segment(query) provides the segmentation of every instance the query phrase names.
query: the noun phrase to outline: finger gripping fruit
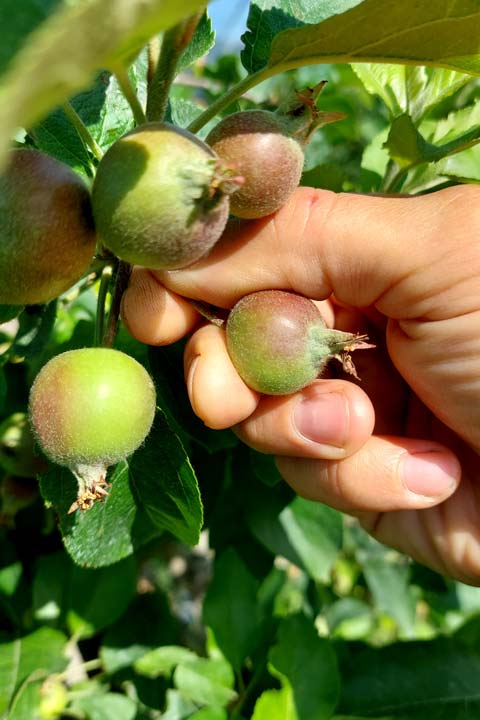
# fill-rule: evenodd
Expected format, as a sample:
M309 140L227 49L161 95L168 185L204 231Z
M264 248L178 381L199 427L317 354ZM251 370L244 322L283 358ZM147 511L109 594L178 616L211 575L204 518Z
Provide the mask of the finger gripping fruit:
M344 369L351 374L356 375L349 353L356 349L373 347L365 342L366 337L327 328L318 308L311 300L290 292L267 290L250 294L241 299L230 312L226 326L227 349L236 370L249 387L262 393L272 395L280 395L293 393L308 385L320 375L330 360L334 358L341 361Z
M0 244L0 304L35 304L47 302L64 292L80 279L88 269L95 249L95 239L89 193L83 181L66 165L45 154L33 149L16 149L11 152L7 168L0 176L0 225L2 229L2 240Z
M54 462L67 467L76 475L79 485L78 497L72 508L88 509L96 499L101 499L106 493L106 471L109 466L119 462L131 454L141 445L151 428L155 410L155 389L149 374L135 359L119 351L105 348L87 348L65 352L52 358L41 370L34 382L30 393L29 414L35 436L46 456Z
M299 184L304 162L304 149L312 134L320 125L343 118L341 113L321 113L316 109L315 100L325 83L321 83L314 88L309 88L301 93L297 92L287 98L284 104L275 112L260 109L236 112L222 119L207 136L206 141L224 161L230 164L244 180L243 185L231 198L231 213L239 218L252 219L267 216L280 208Z
M229 213L229 194L236 189L240 181L221 163L211 148L189 132L165 123L147 123L124 136L111 146L99 165L92 192L93 212L100 240L123 261L157 269L177 269L197 261L210 250L223 232Z

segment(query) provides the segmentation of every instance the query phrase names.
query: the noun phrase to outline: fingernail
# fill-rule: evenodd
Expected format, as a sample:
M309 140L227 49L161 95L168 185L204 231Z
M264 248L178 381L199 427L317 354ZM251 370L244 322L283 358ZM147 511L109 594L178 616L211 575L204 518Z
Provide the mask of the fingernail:
M346 441L348 429L348 404L344 395L340 393L316 393L307 395L295 406L293 417L293 422L299 434L311 441L321 444L342 447Z
M458 461L454 457L450 457L438 452L426 452L415 454L405 454L402 459L402 466L405 484L408 489L415 494L433 498L443 496L456 487L459 471Z

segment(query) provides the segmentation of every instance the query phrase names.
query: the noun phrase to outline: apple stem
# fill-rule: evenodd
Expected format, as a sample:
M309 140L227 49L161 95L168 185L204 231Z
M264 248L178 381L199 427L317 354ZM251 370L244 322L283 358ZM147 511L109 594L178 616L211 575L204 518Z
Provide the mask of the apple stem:
M148 93L146 114L148 121L162 121L165 115L168 102L170 88L175 78L179 59L183 51L190 42L203 12L198 12L182 21L164 33L163 39L159 55L155 62L155 65L150 67L151 79L148 86Z
M132 270L132 266L128 263L123 261L119 261L117 268L115 279L115 283L113 291L110 310L107 327L103 336L102 347L112 347L115 340L116 333L118 328L120 313L122 297L128 285Z

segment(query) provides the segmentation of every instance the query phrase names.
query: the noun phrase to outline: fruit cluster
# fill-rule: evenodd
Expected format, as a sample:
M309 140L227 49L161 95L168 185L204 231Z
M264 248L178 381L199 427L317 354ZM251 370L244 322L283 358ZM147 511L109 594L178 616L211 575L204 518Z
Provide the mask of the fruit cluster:
M221 120L204 141L189 132L164 122L144 123L116 141L101 160L90 192L80 178L64 164L34 149L15 149L11 154L9 165L0 178L0 216L4 233L0 247L0 303L20 305L45 303L57 297L86 275L97 248L108 251L124 262L156 269L179 269L198 261L210 251L222 234L230 214L247 220L265 217L280 208L300 182L306 144L317 126L341 118L340 114L318 112L315 101L324 83L293 96L276 112L253 110L234 113ZM132 453L143 442L151 427L155 409L155 391L148 373L134 359L113 349L91 348L67 352L52 358L41 370L30 392L30 419L34 435L47 458L71 469L79 481L79 495L72 508L86 509L107 494L106 469ZM282 394L297 391L316 378L332 356L343 360L345 369L352 368L346 360L348 351L361 345L361 340L350 334L327 329L314 303L292 294L272 290L244 298L232 310L226 326L228 350L240 375L253 388L263 393Z

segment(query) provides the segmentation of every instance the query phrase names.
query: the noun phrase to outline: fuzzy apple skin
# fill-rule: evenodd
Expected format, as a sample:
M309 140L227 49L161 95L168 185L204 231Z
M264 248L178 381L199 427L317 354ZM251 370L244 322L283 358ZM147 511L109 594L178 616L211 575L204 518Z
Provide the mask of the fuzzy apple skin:
M230 212L237 217L248 219L260 218L269 215L280 208L299 184L304 162L304 155L300 143L290 135L288 122L282 121L280 116L266 110L248 110L231 114L219 122L207 136L206 141L223 161L231 165L239 175L244 178L244 185L231 197Z
M52 358L41 370L35 380L30 393L29 413L35 436L46 455L54 462L74 470L80 466L96 466L105 468L120 461L134 452L144 440L151 428L155 410L155 389L149 374L135 359L117 350L102 348L88 348L65 352Z
M31 149L16 149L11 152L7 168L0 176L0 224L2 236L0 246L0 304L35 304L47 302L63 293L82 277L88 269L95 250L96 241L92 219L89 193L83 181L65 164L41 152Z
M156 269L177 269L195 262L208 252L223 232L229 213L229 197L215 184L218 170L217 156L208 146L189 132L165 123L147 123L124 136L111 146L99 165L92 192L93 211L98 233L103 243L115 254L124 261Z
M237 303L229 314L226 328L227 348L230 356L239 374L249 387L262 393L273 395L289 394L306 386L316 378L321 368L321 363L314 337L315 333L324 331L325 325L318 309L309 299L292 293L281 291L260 291L246 296ZM327 348L325 359L329 353Z

